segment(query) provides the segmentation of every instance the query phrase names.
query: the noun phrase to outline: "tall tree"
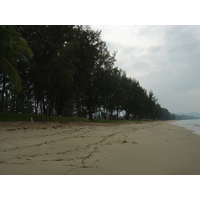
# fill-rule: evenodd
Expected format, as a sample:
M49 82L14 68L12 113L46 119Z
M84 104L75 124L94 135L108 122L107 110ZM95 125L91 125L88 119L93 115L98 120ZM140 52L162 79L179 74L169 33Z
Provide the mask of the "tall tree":
M0 68L3 72L7 74L13 86L16 90L20 90L21 88L21 82L20 78L16 69L16 63L20 60L24 61L28 61L27 57L32 57L32 52L30 48L28 46L26 40L21 37L19 33L16 32L12 26L2 26L1 24L0 29Z
M99 69L109 64L106 62L111 62L110 58L112 57L107 50L104 41L103 43L100 36L101 32L99 31L94 31L89 27L82 27L78 27L76 38L79 44L80 48L77 53L77 57L81 60L76 66L75 81L78 85L79 91L80 96L77 102L77 110L82 112L86 117L87 113L92 121L94 111L95 112L98 105L99 92L98 88L99 84L97 83Z
M7 77L8 77L14 89L18 91L21 91L21 80L16 67L19 62L19 61L28 62L28 58L32 57L32 52L27 43L26 40L21 37L19 33L16 32L12 26L2 26L1 24L0 29L0 72L2 75L2 85L1 100L1 104L0 109L3 113L4 109L4 97L5 89L7 81Z
M48 115L52 115L53 110L56 102L56 98L61 88L66 82L69 78L71 63L70 58L72 54L68 55L70 51L68 47L72 39L72 32L73 26L16 26L16 29L26 38L30 45L34 53L33 62L32 64L31 75L33 82L36 100L36 110L40 109L41 116L44 114Z
M140 86L139 82L133 78L129 78L120 68L114 66L116 59L115 60L116 52L109 52L105 42L101 38L101 31L94 31L88 26L47 26L14 26L15 30L9 26L2 26L0 30L1 36L1 55L1 60L0 77L0 87L2 90L1 106L6 101L6 111L19 112L33 112L41 114L41 120L45 114L47 119L54 114L73 116L73 114L84 117L88 116L92 120L95 113L102 111L103 117L112 119L119 116L119 112L124 113L127 119L158 118L161 113L161 108L154 96L152 91L148 92ZM29 53L23 45L17 40L18 36L25 38L34 54L33 58L30 61L30 66L23 61L27 60ZM12 89L8 78L15 80L20 76L22 80L21 94ZM13 85L17 85L17 81L13 81ZM10 75L12 70L15 78ZM22 35L20 36L16 31ZM5 65L5 59L7 60Z

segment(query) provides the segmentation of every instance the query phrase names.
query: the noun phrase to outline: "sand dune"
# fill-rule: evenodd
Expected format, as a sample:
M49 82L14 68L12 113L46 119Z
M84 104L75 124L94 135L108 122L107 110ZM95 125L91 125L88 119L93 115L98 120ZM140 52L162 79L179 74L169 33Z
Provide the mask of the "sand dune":
M44 175L48 174L63 175L79 175L84 174L88 175L92 174L97 175L119 175L123 174L132 175L155 175L192 174L196 175L200 173L200 136L193 134L189 131L166 122L151 122L140 124L108 124L86 123L69 123L65 124L55 123L29 123L11 122L4 123L0 122L0 174L22 174Z

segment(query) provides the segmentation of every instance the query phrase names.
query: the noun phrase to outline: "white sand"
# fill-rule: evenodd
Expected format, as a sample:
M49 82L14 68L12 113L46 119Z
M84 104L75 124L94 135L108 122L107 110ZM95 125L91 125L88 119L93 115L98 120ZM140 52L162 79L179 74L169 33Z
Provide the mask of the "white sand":
M78 175L82 174L107 175L118 175L122 174L133 175L152 175L194 174L195 175L200 174L200 136L191 133L191 131L178 127L167 122L151 122L140 124L123 124L119 125L115 124L77 123L60 124L58 123L13 123L9 122L5 123L0 122L0 174L20 174L47 175L45 174L66 175Z

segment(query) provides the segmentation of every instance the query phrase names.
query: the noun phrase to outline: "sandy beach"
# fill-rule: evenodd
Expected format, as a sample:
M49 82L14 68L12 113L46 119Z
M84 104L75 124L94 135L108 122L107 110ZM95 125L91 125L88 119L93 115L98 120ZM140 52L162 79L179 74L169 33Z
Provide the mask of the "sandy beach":
M80 122L68 123L40 123L18 122L0 122L0 174L3 175L200 175L200 136L194 134L190 131L171 124L171 122L157 122L147 122L140 124L104 124Z

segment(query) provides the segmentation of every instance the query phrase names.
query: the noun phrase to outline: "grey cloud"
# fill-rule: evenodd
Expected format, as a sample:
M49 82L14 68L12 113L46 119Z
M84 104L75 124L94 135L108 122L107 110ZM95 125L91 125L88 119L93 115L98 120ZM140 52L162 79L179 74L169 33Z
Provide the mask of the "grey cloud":
M148 48L148 52L153 53L157 53L158 51L158 54L161 50L161 45L157 46L152 46Z
M200 112L199 100L200 98L200 51L200 26L130 26L123 29L124 33L122 34L128 36L120 41L119 32L116 42L113 34L112 39L108 44L108 48L116 48L118 49L116 65L127 72L127 76L136 78L145 89L149 90L153 90L158 99L161 106L168 108L172 112L180 112L178 111L188 112L195 111ZM118 28L116 31L120 31L119 26ZM112 28L112 34L114 31ZM130 33L125 33L127 31Z

